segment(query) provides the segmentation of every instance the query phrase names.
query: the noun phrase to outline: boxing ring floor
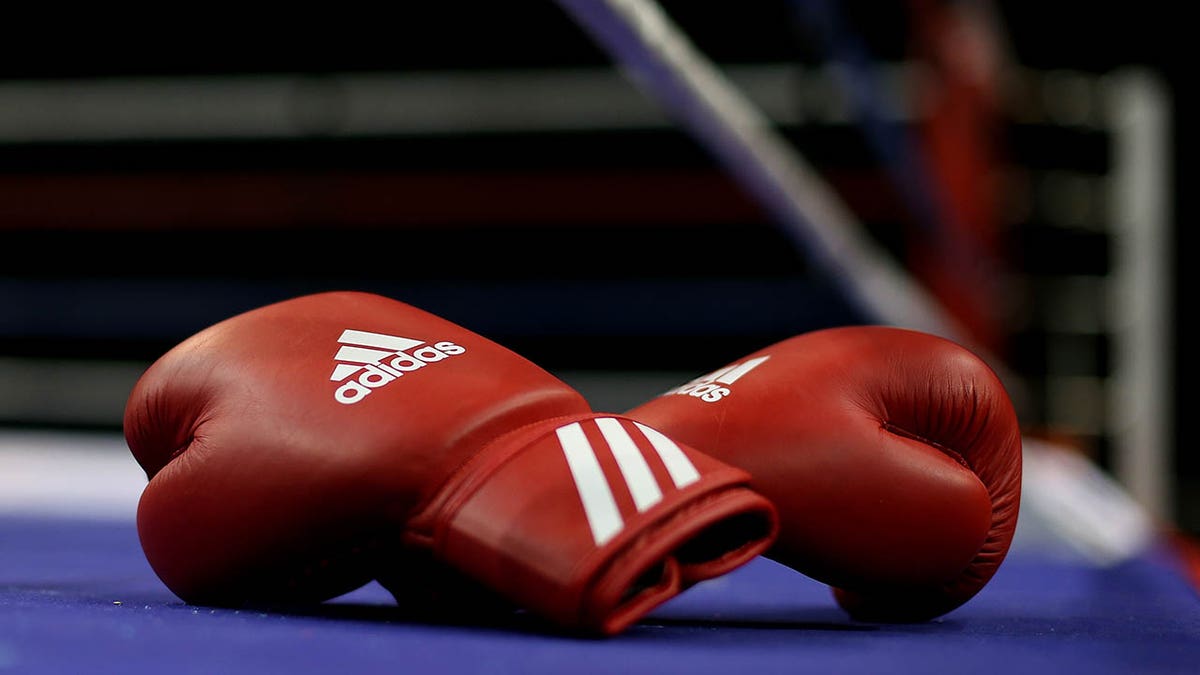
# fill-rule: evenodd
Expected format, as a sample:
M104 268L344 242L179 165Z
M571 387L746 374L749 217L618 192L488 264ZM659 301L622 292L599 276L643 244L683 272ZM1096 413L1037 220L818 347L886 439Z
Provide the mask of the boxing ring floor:
M520 614L490 619L462 616L420 617L395 606L386 591L373 584L311 609L276 611L218 609L186 605L161 585L139 549L133 516L144 479L118 434L0 430L0 672L25 673L513 673L824 673L1200 673L1200 595L1172 539L1154 532L1125 554L1104 559L1081 555L1041 525L1038 505L1024 506L1013 550L991 583L969 603L934 621L906 626L853 622L836 607L827 587L764 558L680 594L619 636L600 640L552 633ZM1041 462L1026 462L1026 486L1039 479Z

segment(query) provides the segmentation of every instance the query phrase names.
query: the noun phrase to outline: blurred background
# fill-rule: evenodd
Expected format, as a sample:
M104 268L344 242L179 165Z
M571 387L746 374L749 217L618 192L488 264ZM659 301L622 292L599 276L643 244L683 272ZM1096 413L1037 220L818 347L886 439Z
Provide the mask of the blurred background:
M750 169L718 151L719 134L686 118L687 102L651 78L567 8L587 3L413 3L385 16L365 4L302 16L255 16L184 5L164 14L41 16L14 14L7 20L0 73L0 426L117 433L126 394L144 367L181 338L238 312L307 292L348 288L382 293L437 313L517 350L585 391L596 408L617 411L792 334L837 325L905 320L905 300L929 298L958 338L985 353L1010 386L1029 437L1068 445L1109 474L1153 515L1200 534L1200 466L1175 422L1191 361L1184 299L1190 211L1183 164L1189 94L1180 59L1182 13L1166 2L1110 7L1095 3L790 1L707 3L661 0L656 6L775 131L770 149L800 164L818 202L769 203ZM823 227L854 233L869 255L842 259L812 234ZM880 273L895 297L858 286Z

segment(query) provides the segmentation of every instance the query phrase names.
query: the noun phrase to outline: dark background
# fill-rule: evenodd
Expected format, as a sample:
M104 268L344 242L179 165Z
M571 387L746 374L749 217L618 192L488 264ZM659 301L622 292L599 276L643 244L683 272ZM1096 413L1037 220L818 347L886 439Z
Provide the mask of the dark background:
M702 147L681 128L350 138L326 135L318 128L306 138L0 144L0 299L0 357L34 363L63 362L63 382L100 362L143 364L193 331L243 309L304 292L349 287L382 292L434 311L515 348L554 371L699 373L795 332L869 319L849 305ZM160 12L13 12L4 25L0 81L85 81L90 78L298 73L486 71L607 66L609 57L553 2L414 4L384 12L373 6L340 5L266 16L233 6L178 5ZM1184 293L1191 239L1187 152L1192 101L1181 55L1187 24L1171 2L1108 6L1081 2L996 4L1015 64L1036 71L1063 69L1099 74L1139 65L1161 73L1173 96L1173 209L1175 316L1171 361L1176 393L1194 370ZM787 2L705 3L670 1L661 4L706 54L720 64L819 64L823 58ZM903 258L906 217L858 128L813 124L787 127L786 134L824 174L888 249ZM854 1L839 3L846 21L880 64L904 58L910 45L910 4ZM1057 241L1025 221L1008 231L1016 276L1067 264ZM1173 431L1177 519L1185 529L1200 532L1200 509L1194 496L1200 465ZM1089 137L1053 141L1015 124L1009 135L1013 157L1030 162L1055 153L1100 154ZM4 425L119 427L115 417L74 417L51 403L0 414ZM1012 325L1001 346L1007 360L1035 386L1045 365L1031 343L1038 326ZM1107 243L1094 237L1066 242L1073 252L1104 269ZM1104 437L1075 439L1103 465L1110 460ZM1026 422L1043 432L1036 395ZM115 396L96 384L97 396Z

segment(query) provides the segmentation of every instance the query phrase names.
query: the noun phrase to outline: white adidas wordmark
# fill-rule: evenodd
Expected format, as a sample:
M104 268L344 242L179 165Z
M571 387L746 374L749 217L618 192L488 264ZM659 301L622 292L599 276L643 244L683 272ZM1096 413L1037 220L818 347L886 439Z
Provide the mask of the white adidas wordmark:
M331 381L342 382L352 377L335 391L334 397L339 403L352 404L362 400L374 390L388 384L407 373L417 370L431 363L464 353L466 349L452 342L444 341L429 345L423 340L358 330L346 329L339 338L340 347L335 357L338 362L330 377Z
M720 400L731 393L731 389L724 385L731 385L770 358L766 355L728 366L691 381L684 385L667 391L662 395L670 395L675 394L692 396L706 402L715 402Z
M577 422L556 429L556 433L581 500L595 542L599 547L612 539L624 528L624 522L611 487L601 467L594 448L588 440L581 424ZM620 470L623 479L638 512L644 512L663 500L663 493L638 443L615 418L596 418L595 422ZM660 432L635 422L636 426L661 460L676 488L683 488L699 480L699 473L680 447Z

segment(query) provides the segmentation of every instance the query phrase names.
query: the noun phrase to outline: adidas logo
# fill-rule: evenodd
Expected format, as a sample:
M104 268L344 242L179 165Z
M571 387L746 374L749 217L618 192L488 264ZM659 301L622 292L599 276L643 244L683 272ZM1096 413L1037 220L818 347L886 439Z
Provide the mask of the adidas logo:
M699 480L700 474L680 447L660 432L633 421L640 434L636 439L619 420L614 418L596 418L559 427L556 433L579 495L596 545L602 546L622 531L625 523L610 482L598 458L597 450L587 438L583 425L595 424L620 472L620 478L637 512L644 512L663 500L664 488L655 477L649 461L657 461L664 469L675 489L681 489Z
M677 388L664 392L663 396L675 394L692 396L706 402L715 402L720 400L731 393L730 389L724 385L730 385L770 358L768 355L728 366L691 381Z
M428 365L465 352L465 348L449 341L444 341L431 345L422 340L349 329L343 332L338 341L341 346L335 357L338 362L329 380L344 383L335 390L334 399L340 403L349 405L361 401L375 389L382 387L403 376Z

